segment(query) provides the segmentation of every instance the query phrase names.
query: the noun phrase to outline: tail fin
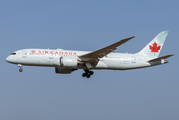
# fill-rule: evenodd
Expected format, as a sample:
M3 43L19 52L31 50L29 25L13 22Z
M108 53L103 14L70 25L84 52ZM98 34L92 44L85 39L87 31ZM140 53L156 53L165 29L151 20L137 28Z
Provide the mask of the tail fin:
M150 43L141 50L138 54L139 54L151 57L156 58L158 57L161 50L164 44L164 43L169 31L162 31L164 32L160 32Z

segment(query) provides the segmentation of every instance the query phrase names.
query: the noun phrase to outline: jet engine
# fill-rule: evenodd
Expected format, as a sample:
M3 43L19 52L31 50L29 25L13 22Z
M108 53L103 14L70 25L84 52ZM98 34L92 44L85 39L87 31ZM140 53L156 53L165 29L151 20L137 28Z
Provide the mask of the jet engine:
M76 67L78 63L77 58L76 57L72 57L64 56L65 57L60 57L60 66L63 67Z

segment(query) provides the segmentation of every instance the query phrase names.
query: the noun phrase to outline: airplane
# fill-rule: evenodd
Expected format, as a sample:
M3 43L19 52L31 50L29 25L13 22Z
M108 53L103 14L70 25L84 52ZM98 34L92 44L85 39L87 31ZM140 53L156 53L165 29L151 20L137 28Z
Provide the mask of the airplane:
M12 64L16 64L19 68L20 67L19 71L21 72L23 71L22 66L38 66L51 67L55 67L55 72L59 74L69 74L76 70L81 69L85 70L83 71L85 72L81 75L84 77L91 78L89 77L95 73L91 70L100 70L104 69L113 70L127 70L136 69L154 66L164 64L169 62L164 59L171 57L175 54L167 55L162 57L158 57L169 31L165 31L161 32L149 43L140 51L139 52L134 54L122 53L113 53L117 48L119 46L137 36L130 37L119 41L113 44L98 50L94 51L76 51L70 50L56 49L24 49L16 51L10 54L6 59L6 61Z

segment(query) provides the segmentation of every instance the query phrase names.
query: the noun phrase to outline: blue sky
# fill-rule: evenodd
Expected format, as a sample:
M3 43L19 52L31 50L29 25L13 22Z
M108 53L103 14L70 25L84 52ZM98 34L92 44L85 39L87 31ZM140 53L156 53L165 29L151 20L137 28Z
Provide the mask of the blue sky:
M35 119L52 120L67 120L71 119L76 120L101 120L99 119L107 120L111 119L116 120L122 119L127 120L157 120L159 119L166 120L170 119L175 120L179 120L179 98L178 94L179 90L178 86L179 82L178 71L178 39L179 27L178 23L179 19L178 13L179 9L177 0L154 0L147 1L137 0L129 0L125 1L111 0L93 0L89 1L83 0L53 0L49 1L45 0L33 0L29 1L15 0L0 0L0 36L1 46L0 93L0 119L5 120L30 120ZM59 48L73 50L88 50L93 51L111 44L125 38L137 35L137 37L119 47L115 52L124 52L135 53L142 49L147 44L160 32L165 30L169 30L168 36L161 52L160 56L171 54L175 54L175 56L168 59L169 63L164 65L148 68L126 71L113 71L107 70L95 71L94 75L90 79L82 78L83 69L76 71L69 75L65 75L55 74L55 68L33 67L23 66L24 71L20 73L17 66L7 63L4 59L12 52L20 49L29 48L46 48L55 49Z

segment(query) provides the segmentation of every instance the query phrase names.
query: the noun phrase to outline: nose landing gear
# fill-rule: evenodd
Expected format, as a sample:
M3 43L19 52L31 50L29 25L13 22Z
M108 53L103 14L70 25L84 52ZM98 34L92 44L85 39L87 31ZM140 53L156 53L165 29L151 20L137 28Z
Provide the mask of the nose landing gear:
M22 72L23 70L24 69L19 69L19 72Z
M22 66L22 64L18 64L18 67L20 67L19 72L22 72L23 71Z
M86 69L83 70L86 72L81 75L84 77L91 78L89 77L95 73L92 71L90 71Z

